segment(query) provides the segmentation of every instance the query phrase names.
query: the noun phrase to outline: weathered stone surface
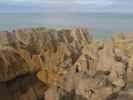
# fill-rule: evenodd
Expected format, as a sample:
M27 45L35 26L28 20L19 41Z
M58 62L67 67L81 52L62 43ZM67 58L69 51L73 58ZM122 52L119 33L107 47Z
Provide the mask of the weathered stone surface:
M132 56L133 50L133 38L127 36L123 33L120 33L113 35L112 40L93 40L89 33L85 28L63 29L34 28L28 29L19 29L12 32L0 32L0 94L0 100L44 100L42 99L49 100L121 100L125 98L128 100L132 99L133 81L132 77L133 73L133 66L132 62L133 58Z
M128 66L129 64L127 71L127 75L128 81L129 83L133 83L133 77L132 79L133 75L133 56L131 56L131 58L129 60Z
M6 82L0 82L0 99L5 100L38 100L43 99L43 94L46 89L46 88L45 84L38 80L35 75L23 75L25 76L17 77L16 79Z
M96 70L101 71L105 71L106 72L110 71L113 63L112 62L114 61L113 57L114 55L112 49L113 49L112 44L113 43L108 42L110 43L106 43L105 42L104 47L99 53L99 57L98 64Z
M6 82L6 81L14 79L19 76L24 75L28 73L31 73L36 71L34 70L30 71L29 68L31 67L32 69L32 65L30 65L16 52L14 51L16 50L10 47L1 47L0 50L0 67L1 71L0 76L0 81L2 82Z

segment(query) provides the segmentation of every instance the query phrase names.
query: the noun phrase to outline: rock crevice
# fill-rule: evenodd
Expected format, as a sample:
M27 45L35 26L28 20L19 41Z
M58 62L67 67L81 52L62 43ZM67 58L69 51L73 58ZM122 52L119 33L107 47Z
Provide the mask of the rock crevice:
M31 28L27 29L21 29L15 30L11 32L6 31L4 32L0 32L0 94L0 100L125 100L120 98L127 98L126 100L131 100L133 97L133 81L132 77L133 73L133 66L132 62L133 58L132 52L133 42L133 38L127 36L127 35L120 33L114 35L111 40L94 40L89 33L86 28L61 29L35 28Z

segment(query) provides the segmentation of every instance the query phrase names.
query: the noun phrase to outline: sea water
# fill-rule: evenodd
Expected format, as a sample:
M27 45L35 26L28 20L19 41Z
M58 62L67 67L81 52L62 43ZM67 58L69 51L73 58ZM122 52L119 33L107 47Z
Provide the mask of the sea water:
M0 13L0 29L1 31L6 30L10 30L18 28L37 27L46 27L59 28L78 27L84 27L88 28L89 32L95 37L103 38L107 38L111 36L112 33L117 32L133 32L133 14L111 13Z

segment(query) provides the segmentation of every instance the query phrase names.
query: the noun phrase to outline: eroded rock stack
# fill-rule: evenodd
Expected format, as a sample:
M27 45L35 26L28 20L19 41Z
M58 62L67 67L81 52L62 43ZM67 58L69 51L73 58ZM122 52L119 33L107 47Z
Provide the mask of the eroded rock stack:
M133 100L133 78L132 80L133 73L133 62L132 64L133 57L132 53L133 43L133 38L124 34L120 33L114 35L112 40L108 40L102 41L93 40L86 28L64 29L58 29L36 28L29 29L20 29L10 32L0 32L0 100Z

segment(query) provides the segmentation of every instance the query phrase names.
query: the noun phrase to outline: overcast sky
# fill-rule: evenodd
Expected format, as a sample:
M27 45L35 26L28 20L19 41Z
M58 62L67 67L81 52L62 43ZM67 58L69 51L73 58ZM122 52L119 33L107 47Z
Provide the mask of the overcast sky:
M57 11L62 12L128 12L133 13L133 0L0 0L0 12L59 12Z

